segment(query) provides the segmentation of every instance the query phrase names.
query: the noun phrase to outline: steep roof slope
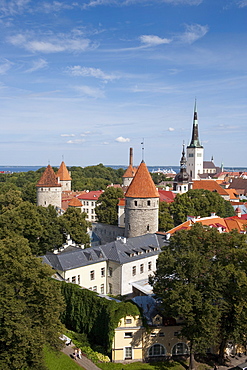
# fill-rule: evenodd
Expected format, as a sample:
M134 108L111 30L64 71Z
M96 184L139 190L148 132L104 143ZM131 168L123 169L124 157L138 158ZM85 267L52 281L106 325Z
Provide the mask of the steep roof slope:
M38 182L36 186L39 187L61 187L61 184L58 184L57 178L55 173L50 165L48 165L43 174Z
M193 189L202 189L212 191L214 191L221 195L227 196L229 195L226 190L221 187L215 180L197 180L193 181Z
M57 177L59 177L61 181L70 181L72 180L68 170L63 160L58 171L57 172Z
M136 172L136 168L135 168L131 165L129 165L124 174L122 177L127 178L131 178L135 176Z
M141 198L159 198L159 194L152 179L150 174L144 161L142 161L138 168L134 178L133 179L124 197Z

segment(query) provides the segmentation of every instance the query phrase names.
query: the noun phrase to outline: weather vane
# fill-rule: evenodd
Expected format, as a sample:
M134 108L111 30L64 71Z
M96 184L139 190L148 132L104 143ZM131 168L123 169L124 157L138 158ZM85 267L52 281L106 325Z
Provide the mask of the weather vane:
M144 162L144 138L143 138L141 143L142 147L142 162Z

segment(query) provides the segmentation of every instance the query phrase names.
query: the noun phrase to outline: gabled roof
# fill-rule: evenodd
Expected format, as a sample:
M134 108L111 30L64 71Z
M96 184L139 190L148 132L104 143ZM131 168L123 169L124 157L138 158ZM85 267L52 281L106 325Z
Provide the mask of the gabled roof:
M70 181L72 180L68 170L63 160L62 162L59 169L58 170L56 174L58 178L59 177L61 181Z
M125 195L125 197L137 198L159 198L159 195L151 176L144 161L142 161L138 168L134 178L133 179Z
M86 193L84 193L78 196L78 199L85 200L93 200L97 201L100 196L103 192L103 190L99 190L95 191L91 191Z
M169 234L171 235L178 231L183 230L187 230L191 228L195 223L200 223L204 226L206 226L220 228L224 229L225 232L229 232L232 230L237 229L238 232L244 232L246 229L247 224L247 220L242 219L235 216L226 218L225 219L217 216L211 216L213 217L198 218L192 219L194 220L189 220L181 224L166 232L165 234Z
M48 165L43 174L38 182L36 186L39 187L61 187L61 184L58 184L57 178L55 173L50 165Z
M68 206L73 207L81 207L82 205L81 201L77 198L75 197L76 198L72 198L68 205Z
M226 190L221 187L215 180L196 180L194 181L193 182L193 189L202 189L212 191L214 191L220 194L221 195L227 196L229 195Z
M239 178L233 178L231 183L230 184L229 188L232 189L232 188L237 190L241 190L241 193L246 194L247 192L247 179Z
M70 248L56 254L49 252L43 257L43 261L51 266L55 269L60 271L64 271L99 262L110 260L120 264L124 264L133 261L142 259L151 256L159 254L163 245L162 241L158 238L156 234L147 234L141 236L127 239L119 240L100 246L83 249L76 247Z
M122 177L125 178L133 178L135 176L137 169L135 168L130 164L126 170Z
M174 200L176 196L176 194L175 194L171 191L164 190L160 189L158 189L158 191L160 199L161 202L172 203Z

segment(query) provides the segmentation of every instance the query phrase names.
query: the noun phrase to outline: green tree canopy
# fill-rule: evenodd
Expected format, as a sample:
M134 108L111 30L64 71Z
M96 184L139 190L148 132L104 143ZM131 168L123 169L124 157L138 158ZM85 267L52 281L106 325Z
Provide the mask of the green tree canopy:
M221 359L223 359L226 342L230 339L243 343L246 339L247 321L246 322L247 308L246 304L247 284L246 265L247 251L245 234L239 234L235 231L221 234L214 228L206 228L197 222L190 230L177 232L171 239L169 246L165 248L158 258L157 269L155 276L151 281L154 287L154 291L163 301L164 315L176 317L183 317L184 323L181 334L190 340L191 356L196 352L205 350L215 344L219 345ZM193 367L193 360L190 366Z
M173 228L174 227L174 223L173 219L170 214L170 208L168 203L164 202L159 202L159 231L167 231Z
M212 212L216 213L220 217L229 217L234 215L234 210L229 201L227 201L221 197L218 193L206 190L200 189L193 189L183 194L177 194L177 195L174 201L171 205L170 210L171 214L173 217L175 225L178 225L186 221L188 215L194 216L209 217Z
M64 235L70 234L72 240L79 244L84 244L86 248L87 247L89 246L90 241L89 236L87 233L87 228L91 226L90 222L86 221L86 214L81 212L80 210L75 208L69 207L63 215L59 217L59 222L62 228Z
M124 197L123 189L119 188L109 187L100 196L97 202L96 201L97 204L95 210L99 222L100 222L113 225L117 225L118 221L118 205L119 199Z
M45 369L43 357L43 348L46 343L54 349L59 349L61 344L59 337L63 329L59 317L64 308L63 300L59 289L56 289L56 282L50 278L53 273L49 266L43 265L40 259L32 256L27 240L14 234L11 238L7 238L0 241L0 265L1 273L0 296L0 368L5 370L22 369L26 369L41 370Z

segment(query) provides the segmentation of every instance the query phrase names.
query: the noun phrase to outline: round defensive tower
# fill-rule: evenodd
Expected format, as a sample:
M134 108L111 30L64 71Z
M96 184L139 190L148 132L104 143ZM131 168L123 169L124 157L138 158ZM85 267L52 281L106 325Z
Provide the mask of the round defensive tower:
M151 176L144 161L142 161L125 195L125 235L127 238L134 237L150 233L154 233L158 231L158 222L159 200L159 195Z
M55 173L50 165L47 166L47 167L36 186L37 204L39 206L48 207L48 205L52 205L55 207L61 208L62 194L62 190L61 184L58 183Z

